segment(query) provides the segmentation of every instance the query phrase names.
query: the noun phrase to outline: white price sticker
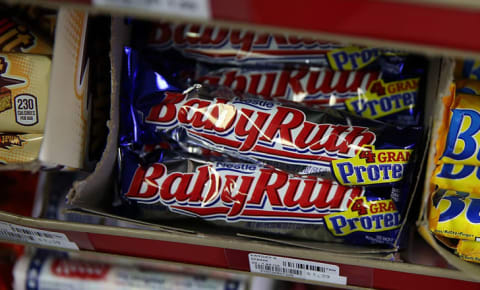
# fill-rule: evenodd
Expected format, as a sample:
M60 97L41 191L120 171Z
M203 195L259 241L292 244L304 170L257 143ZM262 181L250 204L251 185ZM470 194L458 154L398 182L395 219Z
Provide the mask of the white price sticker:
M200 18L205 19L209 19L211 15L210 8L210 0L93 0L93 4L96 6L100 6L124 8L129 8L148 11L149 12L156 12L180 16Z
M69 241L65 234L61 233L46 231L7 223L3 222L0 222L0 239L8 240L14 242L24 242L32 244L55 247L59 248L79 250L78 246L74 243Z
M339 266L297 259L266 255L260 254L250 253L249 256L250 271L253 272L302 279L337 284L346 285L348 277L340 276Z

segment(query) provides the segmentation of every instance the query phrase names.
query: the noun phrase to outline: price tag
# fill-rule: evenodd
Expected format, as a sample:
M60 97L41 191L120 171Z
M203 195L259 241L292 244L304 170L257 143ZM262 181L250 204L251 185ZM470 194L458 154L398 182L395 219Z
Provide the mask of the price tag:
M129 8L148 11L149 12L156 12L174 15L207 19L211 17L209 0L93 0L93 4L96 6L106 6L122 8Z
M69 241L65 234L61 233L47 231L26 227L11 224L3 222L0 222L0 239L8 240L14 242L24 242L32 244L55 247L59 248L79 250L78 246L74 243Z
M250 271L253 272L301 279L345 285L346 285L348 277L340 276L339 266L297 259L266 255L260 254L250 253L249 256Z

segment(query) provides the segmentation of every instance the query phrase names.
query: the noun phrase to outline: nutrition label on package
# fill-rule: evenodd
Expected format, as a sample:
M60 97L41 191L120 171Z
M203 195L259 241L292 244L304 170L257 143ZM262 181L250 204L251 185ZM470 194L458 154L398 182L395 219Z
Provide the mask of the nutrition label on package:
M48 246L67 249L71 249L78 250L78 246L74 243L69 241L66 235L62 233L40 230L32 228L10 224L4 222L0 222L0 239L6 240L14 242L22 242L44 246Z
M250 271L253 272L302 279L337 284L346 285L347 281L347 277L340 276L340 271L339 266L297 259L252 253L250 253L249 256Z

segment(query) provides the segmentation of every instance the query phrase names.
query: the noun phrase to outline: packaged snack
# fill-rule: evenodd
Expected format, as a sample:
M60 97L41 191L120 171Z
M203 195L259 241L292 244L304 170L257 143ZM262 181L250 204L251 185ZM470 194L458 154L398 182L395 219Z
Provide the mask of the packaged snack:
M136 218L153 222L161 220L182 219L190 217L197 217L223 227L251 232L273 234L318 241L340 242L345 241L355 244L381 244L394 245L399 235L401 225L403 221L408 197L408 187L356 187L344 186L332 181L314 177L305 177L289 174L283 171L250 163L232 162L209 162L183 154L173 156L171 151L157 154L157 161L146 164L136 155L127 149L121 147L121 196L133 211Z
M41 249L37 249L33 254L25 254L16 262L13 270L14 280L13 288L18 290L25 289L49 290L64 289L116 289L120 290L133 289L164 289L187 290L195 289L216 290L243 290L247 288L247 281L241 277L211 277L203 275L197 275L162 271L158 265L148 267L143 264L125 263L119 260L117 264L115 259L92 260L85 257L71 257L68 253Z
M24 21L18 19L18 17L12 16L12 10L1 7L3 11L0 11L0 52L7 53L14 53L16 52L32 54L51 55L53 50L52 47L52 42L38 33L38 31L34 31L31 26Z
M452 190L456 190L464 192L468 192L474 194L480 194L480 172L478 166L446 163L440 163L435 169L434 173L432 177L432 183L436 185L442 189Z
M210 90L206 87L197 86L184 93L158 91L144 94L135 93L135 100L124 99L124 109L125 123L126 138L137 144L156 144L167 138L176 142L198 146L250 162L268 164L282 170L302 175L312 175L338 181L342 185L390 184L401 180L415 145L421 136L421 129L416 127L408 128L400 128L376 121L360 118L341 111L331 109L313 110L285 105L279 102L239 97L226 90Z
M133 35L137 38L134 42L137 46L163 52L172 49L184 56L211 63L238 65L257 65L274 66L280 64L293 64L329 67L334 70L354 70L384 66L385 71L396 72L401 72L406 53L378 48L370 48L358 46L351 46L319 40L279 34L259 33L241 29L222 28L208 25L163 22L151 24L136 22Z
M458 93L468 94L480 96L480 80L462 79L460 80L456 80L455 82L457 94Z
M456 251L460 258L467 261L478 263L480 263L480 241L462 240L460 240L457 246Z
M480 238L480 218L479 214L480 208L480 198L477 198L475 195L463 192L450 190L439 189L433 194L429 214L429 225L432 232L450 238L475 241Z
M0 165L12 163L22 163L34 161L38 156L43 138L43 134L10 134L0 133Z
M131 65L131 75L142 75L136 79L155 80L151 86L157 86L157 80L161 79L164 86L168 85L181 90L185 89L195 83L201 83L216 87L227 87L235 92L271 100L282 100L291 101L307 107L331 107L342 110L347 110L354 114L371 119L375 119L404 126L419 124L421 115L422 102L421 95L422 90L421 77L424 74L420 71L409 73L390 75L377 70L343 71L335 71L325 67L309 67L297 69L289 68L265 68L248 66L240 67L219 67L187 59L181 56L173 57L166 57L161 53L141 52L128 48L124 50L127 60Z
M48 98L48 94L50 77L50 66L51 62L49 58L45 56L21 54L0 54L0 132L31 133L39 134L43 132L45 122Z
M466 94L457 93L451 102L443 121L448 125L442 128L448 127L448 134L441 133L437 142L437 151L439 155L439 162L445 163L480 166L480 150L478 146L480 138L480 100L478 96ZM448 101L445 101L445 106L448 106Z
M480 61L472 59L460 59L455 61L455 70L454 74L456 79L465 79L480 80Z

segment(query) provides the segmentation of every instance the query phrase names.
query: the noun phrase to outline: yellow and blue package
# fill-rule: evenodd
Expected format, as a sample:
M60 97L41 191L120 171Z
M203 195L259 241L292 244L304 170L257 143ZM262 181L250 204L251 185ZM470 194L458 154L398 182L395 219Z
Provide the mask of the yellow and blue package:
M480 196L464 192L449 190L439 189L431 195L429 218L429 226L431 231L436 234L450 238L475 241L480 238Z
M480 175L479 166L445 163L440 163L435 169L434 173L432 177L432 184L437 186L441 189L452 190L456 190L464 192L468 192L474 194L480 194Z
M456 251L460 258L467 261L478 263L480 263L480 242L478 241L464 240L460 240L457 246Z
M480 60L469 59L466 59L462 60L457 60L456 63L454 75L457 80L460 79L465 79L480 80Z
M437 151L439 163L445 163L469 165L480 166L480 96L458 93L453 98L443 101L446 107L443 121L444 125L440 128L439 137L437 141ZM445 132L445 128L448 128L448 133Z

